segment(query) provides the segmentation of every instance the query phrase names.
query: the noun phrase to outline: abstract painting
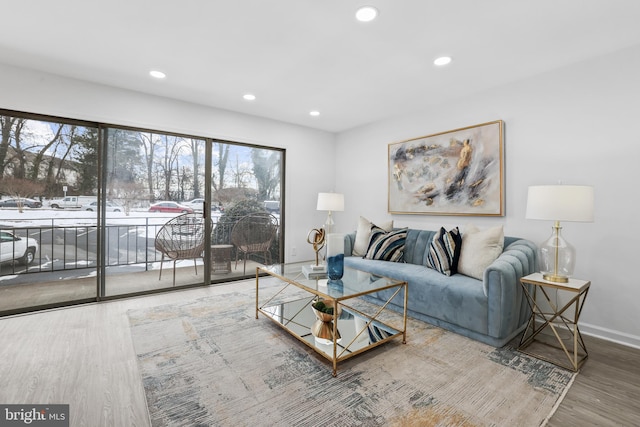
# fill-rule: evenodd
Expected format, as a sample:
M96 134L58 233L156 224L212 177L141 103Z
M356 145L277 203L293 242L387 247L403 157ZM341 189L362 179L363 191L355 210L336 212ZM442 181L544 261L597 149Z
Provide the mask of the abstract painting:
M390 213L407 214L502 216L504 203L503 196L503 120L490 122L395 143L389 144L389 156L388 209Z

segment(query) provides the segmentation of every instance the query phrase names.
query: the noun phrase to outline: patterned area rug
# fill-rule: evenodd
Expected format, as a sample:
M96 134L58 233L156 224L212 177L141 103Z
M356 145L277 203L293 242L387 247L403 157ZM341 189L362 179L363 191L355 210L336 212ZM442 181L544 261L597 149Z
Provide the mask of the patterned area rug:
M537 426L544 424L572 382L574 373L517 352L508 346L497 349L416 320L409 319L407 345L395 340L338 364L338 377L332 377L330 364L262 315L255 320L255 283L239 282L222 288L219 296L128 312L132 336L144 384L151 420L154 426L501 426Z

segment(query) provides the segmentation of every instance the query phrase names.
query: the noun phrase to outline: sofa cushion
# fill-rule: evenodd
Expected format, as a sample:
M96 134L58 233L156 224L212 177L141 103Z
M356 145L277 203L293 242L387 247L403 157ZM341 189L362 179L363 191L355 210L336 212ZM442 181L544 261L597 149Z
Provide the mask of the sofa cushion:
M369 246L371 233L371 229L375 224L360 215L357 228L355 240L352 251L352 255L357 256L365 256ZM387 232L393 231L393 220L382 223L378 226Z
M458 227L456 227L447 232L443 226L434 236L430 244L426 263L427 267L431 268L447 276L457 273L457 267L460 254L462 239L460 235Z
M473 225L468 225L462 235L462 240L461 251L458 266L458 272L465 275L475 278L479 280L483 280L483 275L485 270L492 262L496 260L503 250L504 240L504 234L503 227L499 226L483 230L479 229Z
M376 226L372 226L369 246L364 259L381 260L396 262L400 261L402 259L407 233L407 228L387 232L381 228Z

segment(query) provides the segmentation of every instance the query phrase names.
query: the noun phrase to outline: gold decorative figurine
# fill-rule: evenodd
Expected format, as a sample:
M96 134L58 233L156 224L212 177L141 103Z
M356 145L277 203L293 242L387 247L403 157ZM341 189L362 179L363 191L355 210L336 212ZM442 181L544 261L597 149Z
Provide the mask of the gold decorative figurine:
M322 228L318 229L311 229L307 237L307 242L312 245L315 252L315 267L320 268L319 259L319 252L325 245L325 230Z

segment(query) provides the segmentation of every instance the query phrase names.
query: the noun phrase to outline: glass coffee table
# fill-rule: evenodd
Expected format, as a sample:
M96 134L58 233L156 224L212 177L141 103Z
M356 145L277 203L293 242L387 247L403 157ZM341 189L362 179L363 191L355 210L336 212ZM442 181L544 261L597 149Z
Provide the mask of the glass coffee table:
M407 282L392 279L345 267L343 279L336 281L331 281L324 278L306 278L302 271L302 267L310 263L296 263L257 267L256 272L256 320L261 313L322 356L333 363L333 376L337 376L337 363L397 338L402 337L402 342L406 344L407 294ZM320 299L326 307L333 307L333 314L323 313L313 308ZM402 313L390 310L387 305L393 300L395 304L403 307ZM375 293L385 301L381 304L366 297ZM276 278L276 287L272 285L274 281L266 278ZM261 292L266 295L261 302Z

